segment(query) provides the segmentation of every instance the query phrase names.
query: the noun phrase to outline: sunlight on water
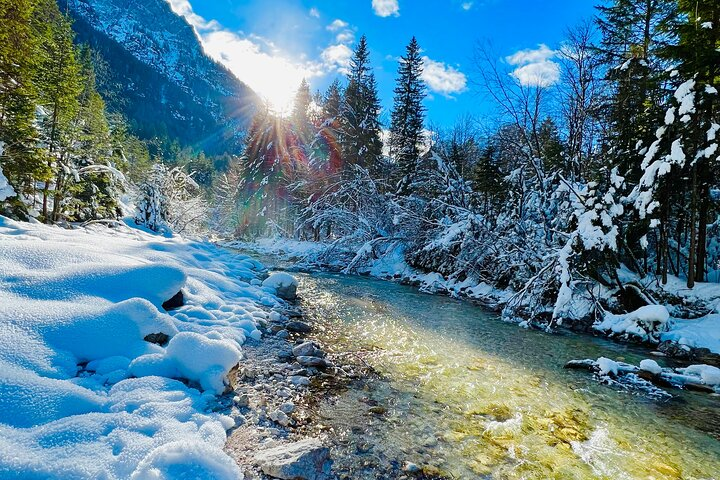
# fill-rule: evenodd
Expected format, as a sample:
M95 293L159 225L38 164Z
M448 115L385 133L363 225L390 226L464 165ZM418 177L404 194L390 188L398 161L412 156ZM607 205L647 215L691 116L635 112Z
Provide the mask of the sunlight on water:
M328 276L302 277L303 305L315 321L326 327L324 339L337 350L373 352L363 358L390 380L388 389L375 395L389 406L386 421L371 424L386 447L446 474L461 478L504 478L715 479L720 471L720 441L683 421L699 414L718 419L718 402L706 411L693 411L692 402L705 400L690 394L664 404L599 385L586 373L565 371L561 367L568 359L604 355L637 360L643 352L585 337L553 336L524 330L491 317L475 307L448 299L418 294L410 288L373 280ZM350 392L335 405L328 405L324 414L341 429L357 398Z

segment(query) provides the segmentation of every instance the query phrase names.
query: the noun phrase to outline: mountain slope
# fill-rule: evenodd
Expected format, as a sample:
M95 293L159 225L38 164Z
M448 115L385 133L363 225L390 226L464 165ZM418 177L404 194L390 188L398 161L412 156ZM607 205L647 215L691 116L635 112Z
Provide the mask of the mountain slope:
M173 12L166 0L58 0L62 9L66 7L75 20L74 26L78 42L87 43L98 53L99 87L111 111L118 111L129 119L135 133L145 138L165 137L182 145L204 150L210 153L237 153L244 132L259 102L258 96L226 69L205 55L196 33L186 20Z

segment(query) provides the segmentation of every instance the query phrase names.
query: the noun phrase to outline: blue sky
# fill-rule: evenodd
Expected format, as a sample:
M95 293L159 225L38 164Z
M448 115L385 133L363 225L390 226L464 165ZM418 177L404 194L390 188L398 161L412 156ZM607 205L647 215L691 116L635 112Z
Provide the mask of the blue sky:
M225 65L280 110L285 110L301 78L307 78L313 90L325 88L336 76L342 76L352 48L362 33L367 36L384 106L384 117L389 118L398 58L413 35L417 37L426 59L426 79L430 92L426 105L430 123L448 126L464 114L485 115L491 108L473 81L478 75L472 58L477 43L490 41L499 61L522 82L552 84L558 76L554 53L561 43L566 29L593 17L595 0L306 0L168 0L176 12L183 14L197 30L207 52Z

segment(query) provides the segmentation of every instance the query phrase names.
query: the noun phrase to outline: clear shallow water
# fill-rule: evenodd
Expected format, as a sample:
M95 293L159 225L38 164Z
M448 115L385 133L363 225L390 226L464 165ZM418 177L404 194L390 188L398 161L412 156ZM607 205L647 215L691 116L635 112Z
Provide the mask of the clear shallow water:
M425 295L410 287L368 278L322 274L298 274L303 308L320 331L318 335L332 352L362 360L379 372L383 378L356 384L333 400L319 403L320 420L337 434L336 466L350 478L385 478L398 469L394 460L411 461L447 477L529 479L551 478L650 479L720 479L720 398L694 393L673 391L674 399L661 401L599 385L588 373L562 369L568 359L607 357L637 363L648 355L646 350L580 335L550 335L506 323L472 305L445 297Z

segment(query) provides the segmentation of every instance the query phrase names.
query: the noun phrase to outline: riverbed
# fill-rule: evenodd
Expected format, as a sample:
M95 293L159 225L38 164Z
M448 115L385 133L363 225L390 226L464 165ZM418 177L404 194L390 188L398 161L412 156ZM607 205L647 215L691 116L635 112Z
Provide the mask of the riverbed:
M720 397L674 390L671 398L658 398L602 384L587 373L562 369L569 359L608 357L636 364L650 355L647 349L583 335L547 333L523 329L469 303L445 297L424 294L409 286L370 278L319 273L299 274L301 305L316 331L315 337L335 356L366 365L374 375L318 402L316 415L324 430L333 432L335 470L348 478L381 478L409 474L441 478L720 479ZM674 365L670 359L656 358L661 365Z

